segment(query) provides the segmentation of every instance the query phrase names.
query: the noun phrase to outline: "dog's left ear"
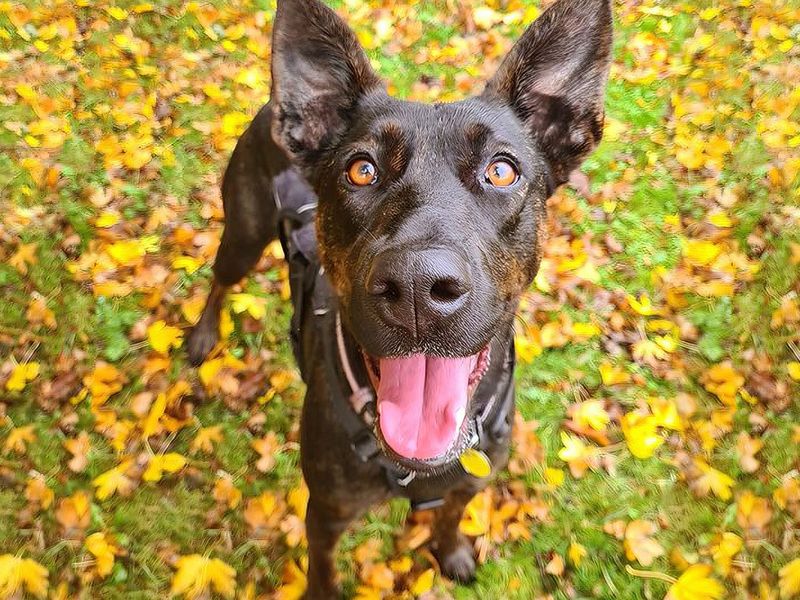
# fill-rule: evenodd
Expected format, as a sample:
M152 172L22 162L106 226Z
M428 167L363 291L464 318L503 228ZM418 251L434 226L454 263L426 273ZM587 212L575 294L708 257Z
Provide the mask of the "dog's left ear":
M273 138L285 151L302 165L313 161L318 152L334 145L348 125L351 114L361 96L381 85L355 35L338 15L319 0L278 0L273 32L272 61L272 88L271 101L274 107Z
M559 185L567 181L569 174L597 144L602 136L604 91L610 63L612 32L611 0L557 0L529 27L504 60L483 93L482 98L509 104L549 161L554 185Z

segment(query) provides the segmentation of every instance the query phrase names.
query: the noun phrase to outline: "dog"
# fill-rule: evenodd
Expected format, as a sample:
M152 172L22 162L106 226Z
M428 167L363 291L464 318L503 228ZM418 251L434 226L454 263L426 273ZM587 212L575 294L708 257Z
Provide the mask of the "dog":
M457 530L465 506L507 463L514 408L513 369L513 320L520 296L531 283L540 264L546 201L601 139L612 36L611 0L556 0L520 37L479 96L453 103L419 104L390 98L346 22L319 0L279 0L273 30L271 98L237 142L221 185L226 222L214 266L214 279L206 306L186 345L191 364L200 364L218 341L219 315L227 289L248 274L269 242L280 236L289 263L293 306L292 341L307 390L301 418L301 466L310 494L306 520L309 556L307 599L328 599L338 596L333 551L342 532L372 505L397 495L410 499L413 508L435 508L432 546L444 575L464 583L473 579L476 567L471 546Z

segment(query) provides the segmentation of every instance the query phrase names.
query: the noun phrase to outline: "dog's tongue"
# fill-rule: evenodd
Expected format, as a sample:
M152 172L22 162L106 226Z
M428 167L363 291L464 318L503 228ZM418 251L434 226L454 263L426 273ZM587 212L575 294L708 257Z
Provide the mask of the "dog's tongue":
M413 355L408 357L380 359L380 381L377 394L380 430L385 441L398 454L409 459L430 459L444 454L456 440L467 410L469 377L477 362L477 355L463 358L447 358Z

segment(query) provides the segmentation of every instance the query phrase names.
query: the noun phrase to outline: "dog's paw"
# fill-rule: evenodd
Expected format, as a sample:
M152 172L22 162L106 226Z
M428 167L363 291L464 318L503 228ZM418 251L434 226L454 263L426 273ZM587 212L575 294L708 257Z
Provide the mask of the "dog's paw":
M473 581L475 577L476 563L471 544L459 544L454 550L439 557L441 572L450 579L462 583L468 583Z
M215 328L205 326L201 320L191 331L187 339L187 346L186 344L188 358L191 365L196 367L203 363L205 359L217 343L218 339L218 334Z

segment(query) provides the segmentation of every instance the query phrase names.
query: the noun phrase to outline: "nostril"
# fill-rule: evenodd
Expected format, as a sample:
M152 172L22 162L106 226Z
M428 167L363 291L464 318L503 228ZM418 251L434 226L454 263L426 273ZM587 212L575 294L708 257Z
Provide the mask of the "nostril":
M463 296L466 292L461 281L454 278L444 278L436 281L432 286L430 292L431 298L435 301L444 303L448 302L452 302Z
M382 298L390 302L395 302L400 298L401 294L398 284L392 280L386 279L373 282L369 289L369 293L374 296Z

